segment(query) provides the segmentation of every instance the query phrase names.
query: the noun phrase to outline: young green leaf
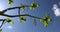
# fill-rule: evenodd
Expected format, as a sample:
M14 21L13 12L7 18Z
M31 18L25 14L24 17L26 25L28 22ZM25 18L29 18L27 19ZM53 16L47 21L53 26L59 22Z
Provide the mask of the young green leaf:
M24 12L25 8L22 8L22 12Z
M7 22L10 24L14 24L14 23L10 18L6 18L5 20L5 24Z
M48 21L48 18L50 18L49 15L45 15L43 19L45 20L43 21Z
M7 22L12 25L13 24L15 23L13 21L9 21L11 22Z
M41 17L40 22L44 22L44 18L43 20Z
M11 19L8 18L7 17L4 21L5 24L7 22Z
M26 23L26 18L24 16L20 16L20 20L24 23Z
M30 10L33 10L34 8L30 6Z
M44 27L47 27L48 25L48 24L45 20L44 22Z
M49 14L48 14L44 17L47 22L51 22L52 20L49 16Z
M8 0L8 4L11 6L14 0Z
M48 18L47 21L50 22L53 20L50 18Z
M22 12L24 12L26 5L20 4L21 8L22 8Z
M40 5L34 2L32 2L30 6L30 8L31 10L35 8L40 6Z

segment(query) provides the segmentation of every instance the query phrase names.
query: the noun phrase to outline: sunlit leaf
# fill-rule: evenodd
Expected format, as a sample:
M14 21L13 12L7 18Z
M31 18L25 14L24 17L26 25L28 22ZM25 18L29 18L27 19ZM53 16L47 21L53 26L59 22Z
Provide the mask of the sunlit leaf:
M36 27L36 19L34 19L34 24Z
M9 21L10 19L11 18L6 18L5 21Z
M40 6L40 5L34 2L32 2L30 6L30 8L31 10L35 8Z
M47 27L48 25L48 24L45 20L44 22L44 27Z
M25 7L20 8L22 9L22 13L23 11L24 13Z
M30 6L30 10L33 10L34 8Z
M26 21L21 21L24 23L26 23Z
M13 24L15 23L12 21L8 23Z
M11 6L14 0L8 0L8 4Z
M43 17L45 18L41 18L40 21L41 22L45 23L44 24L44 27L47 27L49 22L53 20L49 17L49 14L48 14Z
M0 28L0 32L2 32L2 28Z
M20 20L24 23L26 23L26 18L24 16L20 16Z
M48 14L44 17L47 22L51 22L52 20L49 16L49 14Z
M44 18L43 20L41 17L40 22L44 22Z
M7 18L4 20L4 24L10 20L11 19Z
M24 12L26 5L20 4L21 8L22 8L22 12Z
M10 24L14 24L14 23L10 18L6 18L5 20L5 24L7 22Z
M53 20L50 18L48 18L47 21L50 22Z
M43 19L45 20L43 21L48 21L49 17L50 19L49 15L45 15Z

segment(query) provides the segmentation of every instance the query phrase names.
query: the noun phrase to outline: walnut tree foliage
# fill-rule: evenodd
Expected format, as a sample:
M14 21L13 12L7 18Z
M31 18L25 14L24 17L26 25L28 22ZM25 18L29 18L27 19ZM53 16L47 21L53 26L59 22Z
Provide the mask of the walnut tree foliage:
M23 13L26 7L28 7L32 10L40 6L40 5L34 2L33 2L29 5L31 6L29 6L25 4L20 4L20 7L16 7L8 8L4 10L1 12L0 11L0 15L10 17L5 19L0 19L1 22L2 20L2 23L0 27L0 31L1 32L2 32L2 28L1 27L4 26L2 25L6 23L13 24L15 23L9 18L12 17L10 18L15 17L20 17L18 18L22 21L20 22L26 23L27 20L25 16L28 16L34 18L34 23L35 27L37 23L36 19L37 19L41 20L38 22L43 22L45 28L46 27L47 27L49 22L53 21L52 20L49 16L49 14L46 15L42 18L34 16L27 14L20 15L20 10L21 8ZM8 10L10 10L15 9L18 8L18 15L8 15L4 13ZM14 0L8 0L8 3L11 7L14 2Z

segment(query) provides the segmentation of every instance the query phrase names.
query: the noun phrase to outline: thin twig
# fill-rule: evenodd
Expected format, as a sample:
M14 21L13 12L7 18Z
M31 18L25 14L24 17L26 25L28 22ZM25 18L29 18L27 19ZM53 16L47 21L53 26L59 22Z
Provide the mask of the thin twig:
M4 19L0 27L1 28L3 26L4 22Z
M20 15L20 7L18 10L18 15ZM20 16L19 19L20 21Z

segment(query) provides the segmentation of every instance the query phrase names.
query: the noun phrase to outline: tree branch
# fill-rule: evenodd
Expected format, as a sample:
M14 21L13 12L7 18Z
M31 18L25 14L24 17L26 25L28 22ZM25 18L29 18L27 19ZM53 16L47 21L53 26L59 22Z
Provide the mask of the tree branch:
M10 17L17 17L24 16L28 16L34 18L41 19L41 18L34 16L27 14L20 15L20 11L18 11L18 15L11 15L3 14L9 10L16 9L17 9L21 10L19 9L23 7L11 7L9 8L8 8L4 10L0 11L0 15ZM4 22L5 19L0 19L0 21L3 21L0 27L1 28L3 26ZM29 6L24 6L27 7L31 7Z
M2 13L4 13L9 10L20 8L22 7L11 7L13 8L8 8L4 10L2 10Z
M41 18L34 16L28 14L18 15L12 15L2 14L2 16L13 17L17 17L24 16L28 16L34 18L41 19Z
M4 13L9 10L15 9L19 8L19 9L23 7L11 7L9 8L8 8L4 10L2 10L2 13ZM29 6L24 6L27 7L31 7Z
M0 21L4 21L4 19L0 19Z

